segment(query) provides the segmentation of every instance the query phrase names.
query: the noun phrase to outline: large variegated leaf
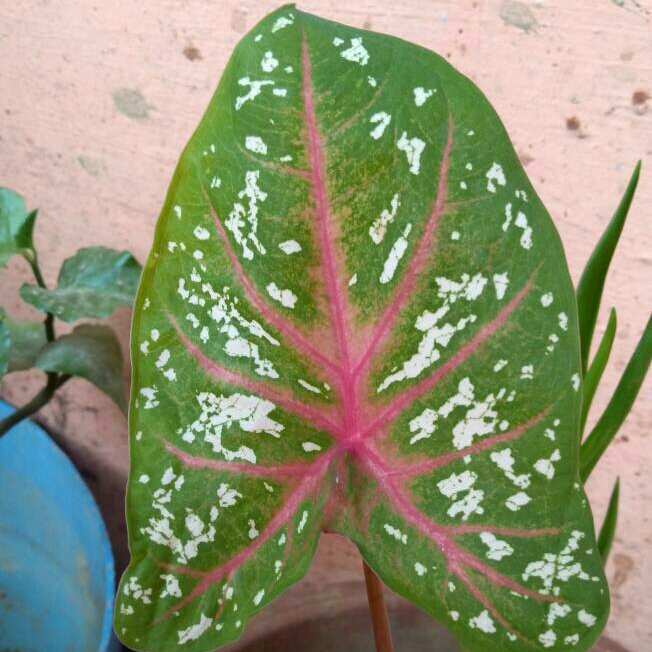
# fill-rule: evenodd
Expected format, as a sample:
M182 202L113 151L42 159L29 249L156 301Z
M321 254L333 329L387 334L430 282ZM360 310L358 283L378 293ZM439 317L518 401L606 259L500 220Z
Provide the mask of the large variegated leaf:
M171 186L139 292L133 329L132 457L128 509L132 561L122 580L116 611L116 631L132 648L147 650L211 650L239 637L249 618L305 573L322 530L350 536L385 583L450 627L469 650L587 650L607 620L608 595L588 504L578 477L580 361L575 300L558 234L524 173L499 119L477 88L433 53L393 38L342 26L286 7L264 19L237 47L204 119L184 153Z

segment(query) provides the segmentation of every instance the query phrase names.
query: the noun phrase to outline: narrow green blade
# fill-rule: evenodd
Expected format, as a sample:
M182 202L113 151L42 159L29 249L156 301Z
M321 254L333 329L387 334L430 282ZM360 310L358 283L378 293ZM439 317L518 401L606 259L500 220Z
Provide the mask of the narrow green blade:
M595 356L584 379L583 388L583 397L580 433L583 433L586 421L595 392L600 381L609 358L616 332L617 324L616 310L612 307L607 326Z
M606 564L616 531L618 514L620 485L618 477L611 494L605 519L599 533L598 540L598 548L604 564Z
M652 354L652 318L648 320L647 325L608 405L598 422L580 449L580 477L585 481L616 434L630 410L641 386L649 367Z
M582 370L586 371L591 343L605 280L606 275L623 227L637 186L642 162L638 161L625 192L615 213L595 248L583 272L577 288L577 297L581 348L582 364Z

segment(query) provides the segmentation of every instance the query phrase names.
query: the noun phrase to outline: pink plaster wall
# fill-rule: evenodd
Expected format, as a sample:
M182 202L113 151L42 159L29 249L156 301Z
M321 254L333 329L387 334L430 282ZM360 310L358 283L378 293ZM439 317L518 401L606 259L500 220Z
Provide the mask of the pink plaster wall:
M42 209L37 234L47 280L54 281L61 261L81 246L97 244L130 249L143 261L176 159L204 110L235 42L276 4L270 1L126 0L95 2L88 0L17 0L0 4L0 184L14 188ZM480 85L500 113L533 182L553 216L562 236L575 280L617 202L637 157L648 163L605 291L605 309L615 304L620 318L612 363L597 401L598 411L614 387L652 307L652 235L649 208L652 203L652 75L652 2L648 0L409 0L386 2L379 0L305 0L300 7L332 19L397 35L442 53ZM621 521L608 572L613 588L613 610L607 633L634 650L652 649L652 571L650 505L652 496L651 397L649 381L623 430L589 483L589 492L600 519L615 476L622 477ZM119 562L124 562L122 488L128 466L125 419L111 403L83 381L72 381L41 416L84 467L114 535ZM18 316L30 313L13 298L15 291L29 276L26 266L15 260L2 274L0 302ZM38 374L22 374L3 380L0 391L6 399L20 403L35 391ZM127 345L129 314L120 310L110 320ZM606 323L602 314L598 336Z

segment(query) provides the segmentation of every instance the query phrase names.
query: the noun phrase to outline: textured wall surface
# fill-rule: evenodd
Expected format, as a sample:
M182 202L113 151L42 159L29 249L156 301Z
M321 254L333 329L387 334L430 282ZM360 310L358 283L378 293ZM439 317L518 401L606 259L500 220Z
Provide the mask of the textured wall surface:
M143 261L151 243L154 225L178 156L204 110L236 41L275 5L272 1L117 0L101 3L88 0L14 1L0 6L0 184L14 188L41 210L36 236L47 281L53 282L61 262L79 247L97 244L130 249ZM652 219L652 27L651 0L405 0L391 3L378 0L305 0L300 7L338 21L394 34L440 52L481 87L502 116L529 175L560 230L575 281L616 204L637 158L646 162L639 190L609 278L597 335L601 335L608 306L618 307L619 327L611 364L594 409L598 414L616 383L652 306ZM652 596L648 584L652 571L651 474L652 397L649 380L626 424L589 483L589 492L600 520L615 476L621 475L621 521L608 571L613 593L613 609L608 634L633 650L652 649ZM100 502L114 539L119 565L125 560L122 490L127 470L126 422L116 407L83 381L72 381L40 416L82 467ZM30 315L14 296L19 285L29 279L28 266L16 260L1 275L0 303L16 316ZM0 384L0 395L20 403L34 392L41 377L28 373L10 376ZM127 346L129 312L121 310L109 319Z

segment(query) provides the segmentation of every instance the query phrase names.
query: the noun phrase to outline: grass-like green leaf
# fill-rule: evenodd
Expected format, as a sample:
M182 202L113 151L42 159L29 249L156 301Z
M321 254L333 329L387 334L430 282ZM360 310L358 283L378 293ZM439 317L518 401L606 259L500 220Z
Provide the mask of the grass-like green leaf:
M106 326L85 324L75 328L71 334L63 336L46 346L41 352L35 362L35 366L45 371L80 377L90 381L110 397L126 412L125 390L122 373L122 354L119 342L112 329Z
M83 318L103 318L108 316L120 305L132 305L140 276L141 266L128 251L121 252L103 247L82 248L73 256L65 260L59 275L57 288L48 289L34 285L26 284L21 287L20 293L23 300L41 310L54 315L63 321L70 322Z
M639 180L641 165L640 160L636 166L620 203L617 209L590 257L580 279L577 289L577 298L582 364L582 368L585 373L587 368L592 338L599 309L606 276L610 263L621 233Z
M582 389L583 393L582 402L582 409L580 433L583 433L586 421L593 399L595 393L607 364L609 358L617 328L617 317L615 309L613 307L610 312L608 323L598 348L594 357L584 378Z
M29 256L33 249L32 233L37 214L36 210L28 211L22 197L10 189L0 187L0 266L4 266L10 257L15 254L20 254Z
M619 477L616 481L610 497L607 510L604 521L600 529L597 543L600 554L604 564L606 564L613 542L617 525L618 516L620 485Z
M630 411L648 370L652 356L652 317L648 322L633 354L630 359L611 399L602 415L591 432L582 445L580 451L580 475L583 481L587 479L602 455L615 436Z

